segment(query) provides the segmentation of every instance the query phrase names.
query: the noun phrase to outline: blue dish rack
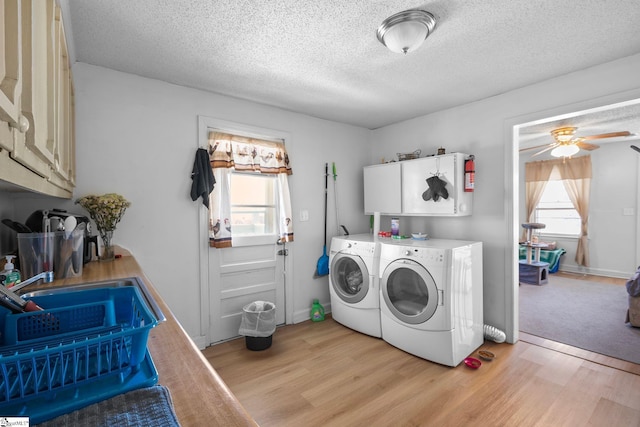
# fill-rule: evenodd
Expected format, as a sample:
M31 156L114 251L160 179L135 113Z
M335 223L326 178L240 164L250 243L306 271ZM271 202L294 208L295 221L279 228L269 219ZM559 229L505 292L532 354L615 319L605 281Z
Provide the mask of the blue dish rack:
M30 299L46 310L26 313L14 314L0 306L0 416L27 416L35 424L130 390L153 385L158 381L158 374L146 347L149 331L159 323L135 286L110 288L97 288L36 296Z

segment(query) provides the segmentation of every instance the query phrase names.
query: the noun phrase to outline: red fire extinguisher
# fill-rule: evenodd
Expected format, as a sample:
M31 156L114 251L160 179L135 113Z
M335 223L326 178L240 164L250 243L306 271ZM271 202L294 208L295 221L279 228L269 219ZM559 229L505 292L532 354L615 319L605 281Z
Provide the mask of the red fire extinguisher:
M467 192L474 192L475 170L474 156L472 155L467 159L465 160L464 191Z

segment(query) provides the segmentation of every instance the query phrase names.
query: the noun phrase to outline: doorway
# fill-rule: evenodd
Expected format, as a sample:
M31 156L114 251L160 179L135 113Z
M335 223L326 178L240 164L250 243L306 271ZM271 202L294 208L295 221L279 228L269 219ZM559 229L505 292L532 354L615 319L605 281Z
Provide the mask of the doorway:
M578 104L562 107L517 118L506 122L506 137L512 140L512 144L507 144L508 155L512 162L507 169L507 173L512 175L512 179L507 179L507 183L513 196L511 209L508 216L512 232L508 247L512 248L512 262L508 264L506 277L511 277L512 286L507 288L507 312L513 316L508 324L512 325L513 329L506 332L513 337L513 342L517 342L519 329L518 248L518 240L521 233L521 202L524 189L524 171L519 169L523 163L519 151L523 144L536 144L535 138L546 137L548 144L550 136L548 131L554 127L567 126L569 122L577 123L588 131L595 133L605 133L599 129L617 127L624 127L635 133L640 133L638 126L638 118L640 118L640 90L635 90ZM640 195L636 194L632 202L634 223L626 233L631 232L635 237L631 251L633 256L627 271L634 271L636 266L640 264L639 234L640 230L640 222L638 213ZM640 157L628 147L634 140L637 145L638 139L627 138L624 142L627 155L635 158L630 178L635 182L636 189L640 189ZM599 272L584 269L581 273L601 274ZM534 131L539 133L542 128L547 129L538 136L533 135ZM587 126L595 126L588 130ZM624 115L631 112L629 116Z

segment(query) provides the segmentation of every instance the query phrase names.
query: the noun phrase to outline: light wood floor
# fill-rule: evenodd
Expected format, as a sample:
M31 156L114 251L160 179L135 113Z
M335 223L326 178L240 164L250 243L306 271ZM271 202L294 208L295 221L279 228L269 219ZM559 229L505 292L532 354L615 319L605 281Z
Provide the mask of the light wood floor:
M329 318L317 324L309 321L279 328L274 335L272 348L257 352L247 350L243 338L207 348L202 352L240 401L261 426L555 426L640 426L640 371L633 373L569 354L562 348L551 349L549 342L529 343L523 339L514 345L487 342L481 348L494 352L497 357L474 371L463 364L455 368L446 367L412 356L378 339L352 331Z

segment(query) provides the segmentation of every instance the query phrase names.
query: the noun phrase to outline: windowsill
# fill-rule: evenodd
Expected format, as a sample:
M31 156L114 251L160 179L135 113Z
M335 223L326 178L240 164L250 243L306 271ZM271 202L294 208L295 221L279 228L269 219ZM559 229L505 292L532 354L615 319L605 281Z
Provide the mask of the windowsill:
M275 245L279 237L275 234L270 235L264 235L244 236L232 237L232 246L235 247L251 246L268 245Z
M575 235L559 234L550 234L544 233L546 234L539 234L539 240L545 242L555 239L574 240L578 240L579 236Z

